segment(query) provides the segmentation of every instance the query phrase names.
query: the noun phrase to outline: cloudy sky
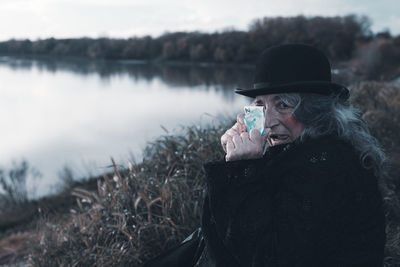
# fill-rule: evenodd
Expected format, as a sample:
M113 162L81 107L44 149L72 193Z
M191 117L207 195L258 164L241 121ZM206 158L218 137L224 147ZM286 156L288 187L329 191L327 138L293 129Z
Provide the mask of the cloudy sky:
M167 31L192 31L196 30L210 32L226 29L232 27L241 30L246 30L253 19L268 16L288 16L303 15L310 16L319 15L328 16L354 14L367 15L372 21L372 28L375 32L388 29L395 35L400 34L400 2L396 0L295 0L248 0L244 1L232 0L171 0L167 1L163 0L0 0L0 40L28 38L32 39L52 37L60 38L67 37L125 37L149 35L157 36Z

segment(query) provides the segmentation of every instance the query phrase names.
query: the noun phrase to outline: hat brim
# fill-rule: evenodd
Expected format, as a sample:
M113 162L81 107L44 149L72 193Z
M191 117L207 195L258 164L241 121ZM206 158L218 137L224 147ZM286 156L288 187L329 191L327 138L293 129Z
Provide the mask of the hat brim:
M290 93L313 93L317 94L328 95L334 94L340 96L340 98L347 99L349 98L349 90L344 86L336 83L324 81L303 81L305 82L288 83L276 85L270 85L265 87L254 89L252 88L248 89L236 88L235 93L253 98L259 95L273 94Z

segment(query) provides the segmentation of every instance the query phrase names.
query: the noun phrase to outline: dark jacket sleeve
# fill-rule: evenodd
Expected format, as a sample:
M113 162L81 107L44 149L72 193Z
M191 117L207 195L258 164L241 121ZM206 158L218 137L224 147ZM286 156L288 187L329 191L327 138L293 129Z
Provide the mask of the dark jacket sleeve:
M256 159L254 160L244 160L229 162L222 161L209 163L204 166L206 172L207 190L208 194L204 203L202 225L207 247L209 250L209 256L216 262L216 266L252 266L248 263L254 258L256 246L256 240L260 237L260 233L271 226L271 217L272 203L271 199L273 188L271 185L272 180L265 179L262 169L264 163L263 159Z
M236 261L236 266L382 266L385 235L381 198L374 175L359 166L357 157L352 157L352 151L343 146L342 150L336 148L332 151L308 150L299 154L292 153L292 158L285 159L284 164L274 163L273 168L261 159L227 163L221 162L206 164L208 195L204 208L209 214L202 219L207 244L216 262L220 261L219 266L224 266L224 257Z

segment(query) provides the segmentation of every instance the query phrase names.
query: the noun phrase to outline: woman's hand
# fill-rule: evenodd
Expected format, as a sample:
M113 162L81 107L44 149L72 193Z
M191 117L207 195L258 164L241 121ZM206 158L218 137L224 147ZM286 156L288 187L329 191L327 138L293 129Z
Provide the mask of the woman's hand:
M263 150L266 139L262 137L260 133L257 129L252 129L249 134L246 131L246 127L244 123L244 114L239 114L237 117L237 122L233 127L226 131L224 135L221 138L221 143L223 148L226 153L226 161L231 161L245 159L249 159L258 158L262 157Z
M232 138L235 136L240 136L241 133L246 132L246 127L244 123L244 113L237 115L237 121L231 128L227 130L221 138L221 144L226 154L227 152L227 148L226 148L228 140L231 140L232 142Z

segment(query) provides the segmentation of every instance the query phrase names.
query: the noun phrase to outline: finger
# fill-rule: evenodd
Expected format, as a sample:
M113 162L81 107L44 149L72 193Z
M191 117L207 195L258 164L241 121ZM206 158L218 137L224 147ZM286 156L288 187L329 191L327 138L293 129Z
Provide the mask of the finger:
M250 142L249 135L247 132L243 132L240 136L241 138L242 144L243 142L243 147L244 149L248 149L249 147Z
M232 137L226 134L224 134L221 138L221 144L222 146L224 151L227 152L226 149L227 142L230 140L232 141Z
M243 142L246 141L248 141L250 138L248 133L246 132L242 132L240 136Z
M237 119L238 127L239 131L238 131L239 133L246 132L246 126L244 120L244 114L242 113L237 115Z
M252 129L249 134L249 138L251 142L256 143L261 143L263 139L259 130L257 129Z
M232 139L232 136L228 135L229 134L224 134L221 138L221 144L225 144L226 146L227 141L230 139Z
M232 127L225 132L226 133L230 135L230 136L239 135L241 131L240 130L241 126L240 124L236 122Z
M240 124L240 128L239 132L242 133L243 132L247 132L246 125L244 124Z
M242 146L243 142L242 143L242 138L238 135L234 136L232 138L233 143L235 147L235 149L241 146Z
M237 122L241 124L244 124L244 118L245 114L243 113L241 113L237 115Z
M227 144L226 145L227 154L230 154L233 150L234 152L235 147L233 142L232 140L228 140Z
M227 129L227 134L228 132L231 136L240 134L241 131L240 130L241 126L237 123L236 122L234 126L232 126L228 131Z

